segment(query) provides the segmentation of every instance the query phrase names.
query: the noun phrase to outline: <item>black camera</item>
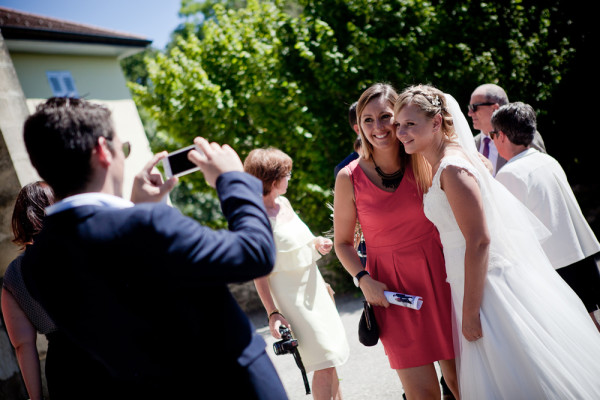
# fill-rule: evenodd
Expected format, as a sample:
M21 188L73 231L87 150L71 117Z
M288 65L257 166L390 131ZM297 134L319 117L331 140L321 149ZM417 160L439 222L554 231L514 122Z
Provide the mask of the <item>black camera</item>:
M273 347L275 355L292 354L297 349L298 345L298 340L292 338L291 332L289 328L283 325L280 325L279 329L282 339L280 341L273 343Z
M290 329L284 325L279 326L279 331L281 335L281 340L273 344L274 353L277 355L292 354L297 365L301 372L304 383L306 394L311 394L310 386L307 378L306 371L301 358L300 354L298 350L298 339L293 339L292 334Z

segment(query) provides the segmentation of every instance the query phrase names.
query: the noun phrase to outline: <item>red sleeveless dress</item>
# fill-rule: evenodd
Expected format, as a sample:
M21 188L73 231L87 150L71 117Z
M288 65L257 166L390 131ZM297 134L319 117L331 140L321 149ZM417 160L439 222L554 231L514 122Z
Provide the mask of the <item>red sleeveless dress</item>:
M437 228L424 216L422 196L418 191L412 169L408 167L398 188L393 192L386 192L372 183L355 160L345 167L349 171L354 188L358 218L362 228L366 244L367 260L366 269L375 280L385 283L389 290L423 297L423 305L419 311L391 304L388 308L374 307L375 314L380 330L380 337L392 369L411 368L454 357L452 334L452 312L450 287L446 280L445 262Z

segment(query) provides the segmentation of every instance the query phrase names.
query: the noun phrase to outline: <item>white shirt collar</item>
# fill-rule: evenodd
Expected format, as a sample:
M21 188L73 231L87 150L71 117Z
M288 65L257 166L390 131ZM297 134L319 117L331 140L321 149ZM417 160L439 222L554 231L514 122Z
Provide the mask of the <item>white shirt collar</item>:
M527 156L538 152L539 151L532 147L531 147L527 149L518 154L507 161L507 164Z
M84 193L70 196L54 204L46 209L46 214L49 215L53 214L77 207L89 205L104 207L118 208L119 209L130 207L134 205L133 203L120 197L104 193L94 192Z

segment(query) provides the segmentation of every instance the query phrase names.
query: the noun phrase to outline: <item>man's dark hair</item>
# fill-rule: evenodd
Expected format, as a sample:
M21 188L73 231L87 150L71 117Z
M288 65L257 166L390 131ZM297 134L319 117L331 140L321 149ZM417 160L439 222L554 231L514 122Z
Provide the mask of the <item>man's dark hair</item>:
M529 146L533 140L536 130L536 114L534 110L530 105L520 102L514 102L501 107L493 113L491 120L492 125L495 131L502 131L513 144L520 145Z
M93 150L97 144L99 137L105 137L110 145L114 135L114 129L111 119L111 113L106 107L80 99L60 97L53 97L38 106L33 114L26 121L24 127L24 140L31 161L38 173L53 189L57 197L61 199L77 193L88 183L91 172L90 158Z
M352 129L354 129L354 125L358 124L357 123L357 114L356 110L357 104L359 102L355 102L349 107L348 114L348 118L349 124Z

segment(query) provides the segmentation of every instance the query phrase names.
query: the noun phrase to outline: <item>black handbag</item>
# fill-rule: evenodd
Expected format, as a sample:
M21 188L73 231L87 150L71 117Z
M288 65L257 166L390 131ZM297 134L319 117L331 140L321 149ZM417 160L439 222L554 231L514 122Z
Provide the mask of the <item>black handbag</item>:
M359 322L358 332L358 336L360 343L366 346L373 346L377 344L379 340L379 329L377 324L372 306L365 300L363 301L364 309Z

